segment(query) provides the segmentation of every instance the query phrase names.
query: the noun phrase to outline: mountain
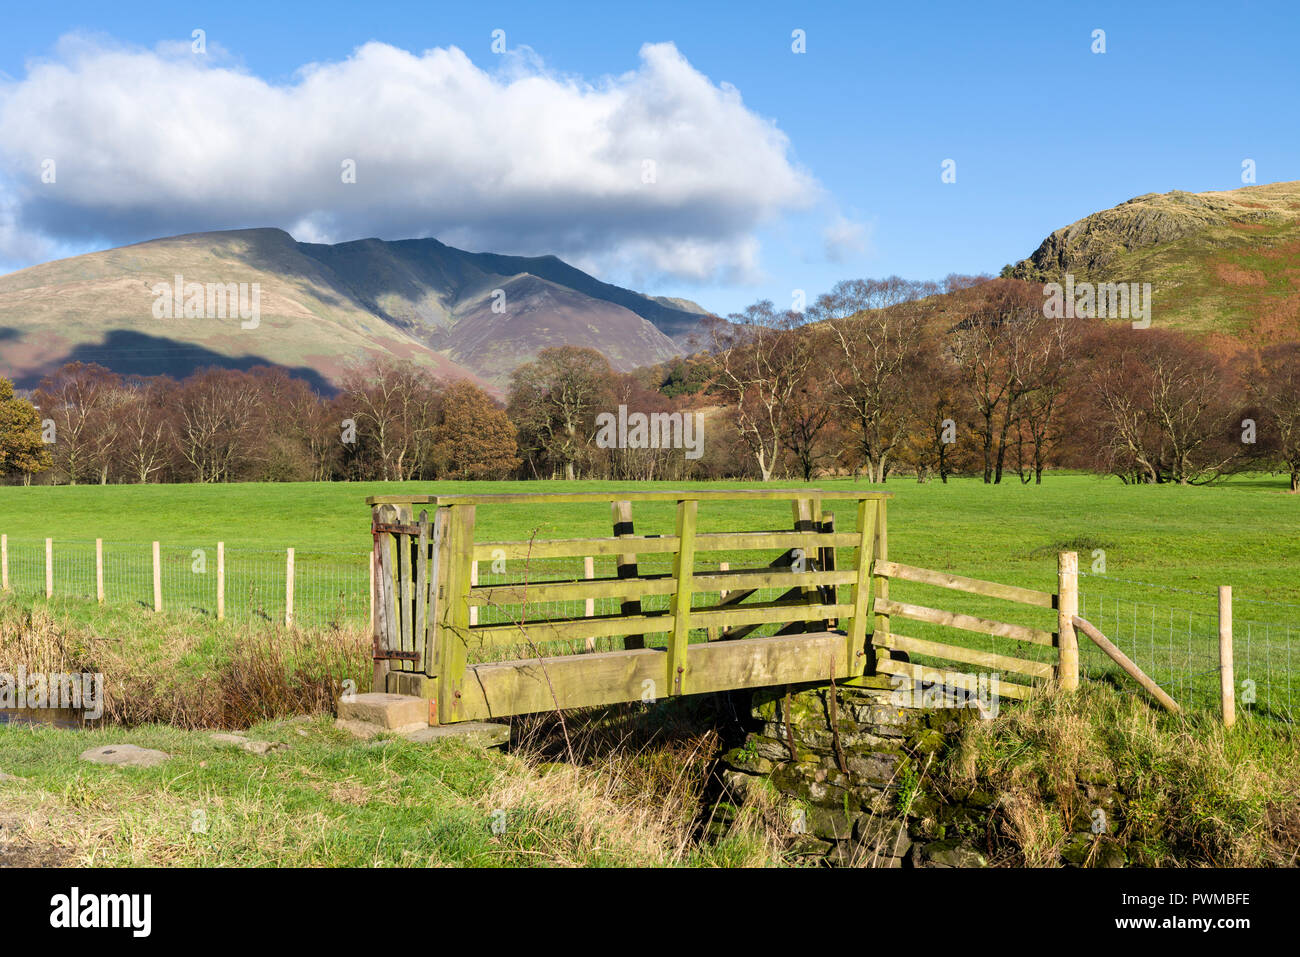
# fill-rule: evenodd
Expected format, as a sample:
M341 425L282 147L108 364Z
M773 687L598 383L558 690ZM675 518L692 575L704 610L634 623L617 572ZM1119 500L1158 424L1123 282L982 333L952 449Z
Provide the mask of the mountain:
M1056 230L1027 258L1004 271L1004 275L1036 282L1059 281L1068 272L1077 280L1152 283L1152 323L1252 342L1268 342L1300 339L1300 182L1283 182L1218 192L1145 194Z
M448 378L470 378L499 393L514 369L546 346L572 344L600 349L619 370L660 362L682 351L670 337L688 334L707 313L692 302L653 298L602 282L552 256L531 258L466 252L430 239L389 242L373 239L331 245L299 243L281 229L265 228L191 234L156 240L52 262L0 276L0 373L28 388L66 361L94 361L123 373L182 375L205 364L244 368L259 364L280 365L327 391L335 387L348 364L383 355L411 359ZM162 295L180 275L184 284L246 284L244 304L250 306L255 285L260 312L255 322L204 309L186 319L184 304L190 293Z

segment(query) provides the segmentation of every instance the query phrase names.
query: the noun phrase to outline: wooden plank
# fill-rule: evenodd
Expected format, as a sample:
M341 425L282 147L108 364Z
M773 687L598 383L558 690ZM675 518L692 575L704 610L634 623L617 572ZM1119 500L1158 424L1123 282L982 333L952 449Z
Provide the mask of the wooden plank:
M476 720L564 708L590 707L643 699L645 692L662 681L667 652L659 648L478 664L469 668L465 680L463 719ZM846 676L833 673L842 656L843 636L837 633L808 633L796 635L690 645L687 651L687 671L692 677L690 694L838 679Z
M851 596L852 616L846 629L846 659L849 664L849 672L854 675L863 675L866 665L866 641L871 583L870 572L873 566L873 559L877 508L874 502L864 500L857 505L858 543Z
M1225 585L1218 588L1218 620L1221 705L1224 728L1231 728L1235 723L1235 687L1233 645L1232 604L1232 587Z
M1072 620L1073 625L1091 639L1114 661L1127 673L1132 677L1166 709L1175 713L1181 712L1181 707L1148 676L1093 625L1076 615Z
M628 540L635 538L631 501L619 500L611 503L614 536L618 538ZM617 575L619 579L634 579L639 578L637 556L634 551L620 551L617 555ZM642 605L639 597L628 596L621 602L621 612L626 615L641 615ZM644 648L644 635L624 635L623 640L625 649ZM671 594L670 590L662 594ZM672 590L676 587L673 581Z
M675 553L680 545L676 536L627 536L619 538L553 539L548 540L481 542L475 544L473 556L475 560L491 560L499 550L507 560L516 560L632 554ZM818 547L853 547L858 537L852 533L802 533L791 531L758 531L753 532L701 533L696 535L695 546L697 552L764 550L803 548L815 553Z
M687 499L699 501L784 501L807 497L832 500L888 499L893 493L844 490L803 489L663 490L627 492L586 492L498 493L455 495L383 495L367 497L366 503L372 505L540 504L557 503L607 503L617 501L642 502L675 502Z
M877 607L881 600L889 600L889 577L875 572L873 581L875 620L872 634L887 635L890 631L890 619L888 613L881 613ZM875 537L873 551L873 556L876 563L888 560L887 533L887 513L886 502L882 500L876 503ZM877 654L877 659L888 656L887 652Z
M933 684L941 684L969 691L982 691L976 676L966 673L941 670L890 659L884 659L877 662L877 671L911 678ZM997 692L999 696L1020 700L1028 699L1036 692L1037 688L999 680Z
M475 505L451 505L449 517L448 579L445 596L446 606L443 612L443 627L439 639L438 716L441 724L464 720L463 693L468 651L470 569L474 551Z
M686 694L690 679L686 672L687 659L686 654L690 634L693 591L693 578L698 501L684 500L678 503L676 533L681 545L674 559L673 573L677 583L677 588L671 600L669 613L675 619L668 646L666 679L670 695Z
M676 579L671 575L657 575L631 579L595 579L591 581L549 582L530 583L525 592L530 603L621 598L651 595L672 595L676 589ZM833 586L852 583L856 573L850 570L827 572L815 572L800 576L793 572L780 570L739 570L727 572L697 573L694 577L695 592L748 589L751 593L761 588L789 588L802 583L823 586ZM472 589L469 601L473 606L516 604L524 597L525 587L521 584L479 586ZM640 613L640 602L626 602L637 606L636 613Z
M377 535L373 534L372 561L375 567L373 607L374 613L372 640L375 653L381 653L388 648L389 621L391 613L388 597L389 569L387 558L389 548L387 535ZM391 669L389 660L376 657L373 662L372 691L382 693L387 691L387 677ZM372 527L379 519L386 506L377 506L372 509Z
M428 608L427 629L424 639L424 673L431 676L437 674L439 662L438 653L439 631L441 620L441 612L444 602L443 596L446 585L447 570L449 566L447 529L449 517L447 508L440 508L435 511L432 526L430 581Z
M878 560L875 564L877 574L923 584L932 585L1035 606L1049 608L1056 607L1053 594L1004 584L991 582L898 563Z
M983 651L914 638L892 632L883 639L883 647L945 659L965 664L972 664L998 671L1009 671L1037 678L1052 678L1054 671L1053 665L1045 662L1039 662Z
M418 517L419 533L417 540L415 601L415 625L412 642L413 648L423 656L426 646L429 585L430 579L429 558L430 525L427 510L421 510ZM413 669L417 671L424 671L422 656Z
M1055 644L1053 634L1044 630L921 606L882 599L875 601L876 610L885 614L994 636L1014 639L1042 645L1051 645Z

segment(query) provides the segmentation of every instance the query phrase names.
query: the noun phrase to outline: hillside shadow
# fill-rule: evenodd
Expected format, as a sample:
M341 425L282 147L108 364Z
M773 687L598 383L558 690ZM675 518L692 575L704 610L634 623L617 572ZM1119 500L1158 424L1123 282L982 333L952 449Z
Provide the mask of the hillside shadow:
M204 347L128 330L113 330L100 343L79 345L41 369L28 372L15 378L15 386L24 389L35 389L43 376L70 362L96 363L122 375L147 376L168 375L181 380L197 369L211 366L245 372L257 366L281 368L294 377L304 380L321 395L332 396L339 391L317 369L303 366L291 366L257 355L229 356ZM0 327L0 341L16 338L15 329Z

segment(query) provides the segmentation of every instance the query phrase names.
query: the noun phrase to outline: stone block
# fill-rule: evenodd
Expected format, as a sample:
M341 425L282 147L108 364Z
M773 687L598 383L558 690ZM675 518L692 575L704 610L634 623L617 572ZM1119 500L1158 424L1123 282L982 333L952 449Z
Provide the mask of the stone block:
M373 725L379 730L404 731L416 730L428 726L429 703L426 699L412 696L372 692L352 695L340 699L338 707L338 722L351 723L361 723Z

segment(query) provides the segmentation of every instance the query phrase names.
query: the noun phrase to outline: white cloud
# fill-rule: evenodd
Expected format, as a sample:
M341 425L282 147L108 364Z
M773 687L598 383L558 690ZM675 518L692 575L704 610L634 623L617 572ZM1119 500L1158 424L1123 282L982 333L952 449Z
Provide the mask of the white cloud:
M10 180L14 222L0 236L11 249L132 241L180 232L262 225L285 226L299 238L317 241L434 236L472 248L523 254L555 253L598 265L635 262L650 273L700 280L755 273L758 253L753 230L790 209L807 207L821 196L817 183L791 160L789 140L773 123L747 108L736 89L703 76L669 43L644 45L635 70L593 81L550 73L530 50L506 57L496 73L481 69L456 47L415 54L378 42L366 43L344 62L305 65L286 85L274 85L239 68L225 55L202 58L177 45L148 51L118 47L98 38L72 37L61 43L52 59L30 63L25 78L0 84L0 175ZM40 183L41 161L57 160L57 183ZM356 184L341 182L342 163L356 161Z
M822 233L824 253L827 260L833 263L842 263L856 256L865 254L869 250L871 230L868 225L848 219L838 212L823 229Z

